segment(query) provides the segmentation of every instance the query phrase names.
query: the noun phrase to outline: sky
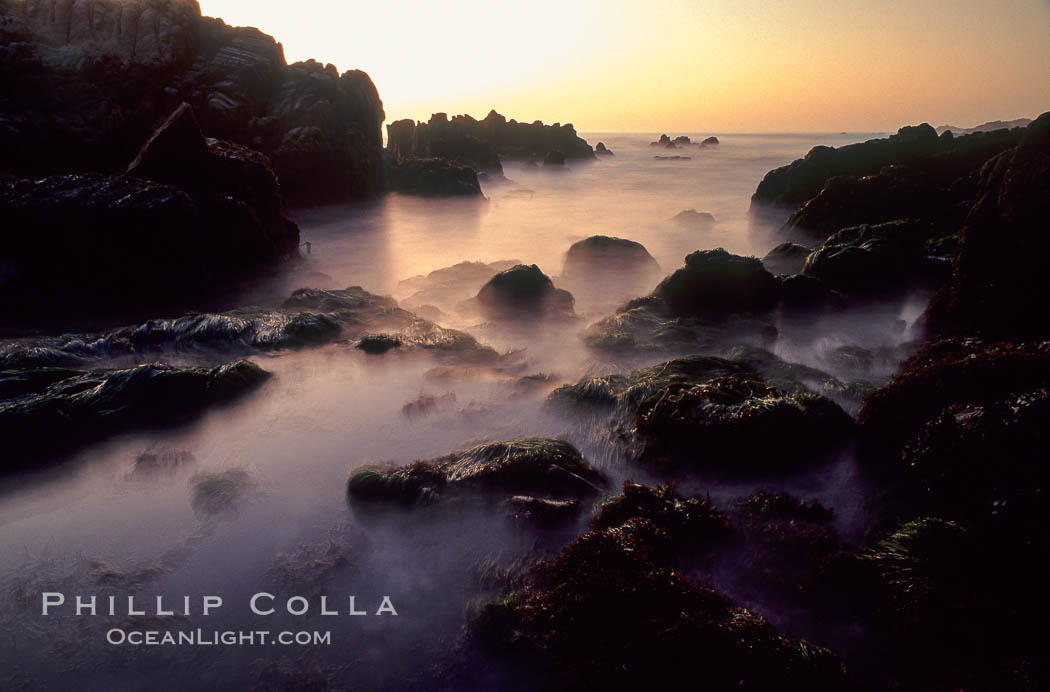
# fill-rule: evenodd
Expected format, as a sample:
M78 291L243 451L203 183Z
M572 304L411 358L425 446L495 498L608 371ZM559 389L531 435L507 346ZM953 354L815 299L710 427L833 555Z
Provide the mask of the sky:
M578 131L709 132L895 131L900 125L926 122L966 127L997 119L1032 118L1050 109L1050 0L859 1L777 0L579 0L481 0L417 0L357 2L322 0L199 0L203 13L239 26L257 26L282 42L288 62L311 58L369 72L379 91L389 121L404 118L426 120L433 112L468 113L481 119L491 108L522 121L573 122Z

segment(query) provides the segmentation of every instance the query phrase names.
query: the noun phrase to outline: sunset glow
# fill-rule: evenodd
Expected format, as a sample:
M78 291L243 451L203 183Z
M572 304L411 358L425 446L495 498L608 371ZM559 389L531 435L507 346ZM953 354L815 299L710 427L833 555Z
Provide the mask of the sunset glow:
M996 118L1033 117L1050 105L1050 3L1028 0L993 3L971 0L948 3L879 2L790 2L661 0L653 3L540 1L527 3L468 2L331 3L324 0L261 3L248 0L202 0L202 11L232 24L257 26L283 43L288 61L311 58L369 72L378 87L389 120L407 117L424 120L434 111L483 115L492 107L519 119L573 122L582 130L709 130L713 131L886 130L919 120L968 126Z

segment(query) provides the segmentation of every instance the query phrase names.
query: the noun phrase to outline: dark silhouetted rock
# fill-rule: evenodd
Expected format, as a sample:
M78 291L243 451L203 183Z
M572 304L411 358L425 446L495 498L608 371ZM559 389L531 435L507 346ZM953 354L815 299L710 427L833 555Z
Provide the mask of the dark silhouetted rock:
M654 159L661 160L691 160L691 157L687 156L660 156L658 155L653 157Z
M552 281L535 265L517 265L492 277L477 294L477 299L484 310L496 317L539 316L568 316L573 314L573 296L566 291L555 288Z
M810 253L810 248L792 242L785 242L773 248L761 260L766 269L775 274L782 274L789 275L801 272Z
M93 0L71 3L61 0L22 3L7 1L3 4L3 90L20 96L0 102L0 147L13 154L2 165L8 172L23 176L122 169L148 137L182 101L192 105L205 136L229 140L264 153L273 163L288 201L297 205L369 197L383 190L380 125L385 115L375 87L365 73L351 70L340 75L334 66L311 61L287 65L280 43L256 29L230 27L218 20L201 16L198 4L181 0L165 2Z
M603 142L598 142L595 148L595 154L601 156L612 156L615 154L610 150L609 150Z
M917 206L930 205L950 209L956 201L965 196L966 180L989 158L1018 143L1021 135L1020 129L983 133L950 139L939 138L931 125L901 128L895 136L835 148L824 146L814 147L804 158L767 173L752 198L751 212L779 225L800 205L816 197L829 185L832 189L805 216L789 224L789 229L821 225L819 232L825 237L845 226L883 221L915 215L894 210L889 217L849 219L835 228L835 221L823 218L831 212L850 214L852 205L862 204L864 213L880 213L877 200L897 206ZM900 166L899 173L892 167L886 175L879 172L889 166ZM837 176L852 176L834 184L830 181ZM876 176L877 180L865 181L864 176Z
M714 136L710 136L701 141L701 146L706 146L717 145L720 143L718 138Z
M666 134L662 134L658 141L651 142L649 146L662 146L672 148L675 146L673 142L670 137Z
M403 193L426 196L478 196L482 194L476 170L469 167L454 164L445 159L435 158L407 159L391 165L388 172L388 179L392 190Z
M692 143L688 136L677 136L672 140L675 145L688 145Z
M976 202L967 217L950 285L931 305L928 322L934 330L947 334L980 334L992 338L1047 339L1050 335L1050 324L1034 306L1046 305L1050 298L1050 289L1044 275L1044 259L1050 255L1050 194L1050 113L1039 116L1025 131L1019 145L991 159L981 168Z

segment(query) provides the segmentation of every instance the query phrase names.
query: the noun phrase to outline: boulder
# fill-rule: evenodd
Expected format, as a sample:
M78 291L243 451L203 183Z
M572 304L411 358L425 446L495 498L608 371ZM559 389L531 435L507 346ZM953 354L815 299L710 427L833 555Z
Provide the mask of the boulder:
M681 211L670 219L678 225L685 228L689 228L706 229L716 223L716 218L711 214L707 212L699 212L692 208Z
M701 146L706 146L717 145L720 143L718 138L715 136L710 136L701 141Z
M622 278L640 275L647 279L659 273L659 265L642 244L627 239L604 236L592 236L572 244L567 254L563 272L564 276L577 275L608 274Z
M657 286L652 295L671 315L685 316L713 313L765 312L772 309L779 299L780 281L767 271L758 259L738 256L720 249L694 252L685 258L685 266L666 278Z
M555 288L552 281L535 265L526 265L520 264L494 275L478 292L477 299L483 310L493 317L502 318L533 316L564 317L573 315L574 299L568 291Z
M615 154L610 150L609 150L603 142L598 142L595 148L595 154L599 156L612 156Z

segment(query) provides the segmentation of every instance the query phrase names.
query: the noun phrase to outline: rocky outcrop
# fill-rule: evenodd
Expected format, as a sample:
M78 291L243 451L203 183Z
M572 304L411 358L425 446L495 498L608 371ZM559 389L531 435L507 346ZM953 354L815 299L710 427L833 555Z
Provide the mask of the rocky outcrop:
M567 159L589 159L594 157L594 152L588 143L579 137L571 124L544 125L540 120L529 124L506 118L493 110L480 122L469 115L457 115L449 119L446 113L435 113L426 123L403 120L388 125L388 150L397 161L409 158L439 157L484 171L502 172L500 159L519 160L543 160L551 151L558 151Z
M603 142L598 142L596 146L594 151L596 156L612 156L615 154L610 150L609 150Z
M627 239L604 236L593 236L574 243L568 250L562 276L569 277L576 276L585 277L596 274L607 274L620 280L629 280L637 275L646 280L658 275L660 269L656 261L642 244Z
M310 61L287 65L280 43L255 29L229 27L220 20L204 17L193 0L88 0L73 3L60 0L3 1L0 5L0 83L6 93L18 94L19 98L0 101L0 146L10 153L1 165L9 174L28 175L118 170L132 158L140 145L182 101L192 105L205 135L228 140L259 151L271 158L289 203L306 204L358 198L376 194L383 189L380 127L385 114L374 86L365 73L351 70L340 75L334 66Z
M110 177L97 174L61 175L35 179L6 178L0 184L0 208L5 218L0 256L6 269L0 277L0 305L14 321L39 324L39 318L57 319L77 311L93 314L129 312L145 303L162 306L188 306L297 253L299 234L297 226L283 215L277 177L266 156L235 143L203 138L191 106L182 103L146 143L122 176Z
M766 174L752 197L751 213L779 226L799 205L815 198L830 186L826 196L811 210L788 224L789 229L811 229L824 237L844 226L834 227L838 221L824 221L825 211L847 213L883 213L879 207L888 200L900 204L939 204L950 209L954 202L965 198L967 179L989 158L1018 143L1022 131L1018 129L976 134L964 137L938 137L932 126L924 125L902 128L894 136L836 148L821 146L815 147L803 158ZM896 216L845 220L845 226L903 217L898 211ZM853 176L839 181L832 180L837 176ZM936 199L924 200L922 196L932 194ZM878 176L876 180L865 180L864 176ZM889 166L900 166L885 170Z
M976 202L966 218L950 285L934 300L929 312L929 324L936 331L949 334L979 334L993 338L1045 339L1050 337L1050 323L1038 307L1050 302L1050 288L1044 274L1045 260L1050 254L1050 152L1050 113L1042 115L1025 130L1019 145L987 161L980 171Z
M555 288L551 279L540 270L537 265L517 265L493 276L481 289L477 295L477 300L485 313L497 318L534 317L569 317L573 315L573 295L567 291Z
M779 297L780 282L763 267L761 262L754 258L737 256L720 249L694 252L685 258L685 265L658 285L651 296L671 314L681 316L717 313L761 312L773 309Z

